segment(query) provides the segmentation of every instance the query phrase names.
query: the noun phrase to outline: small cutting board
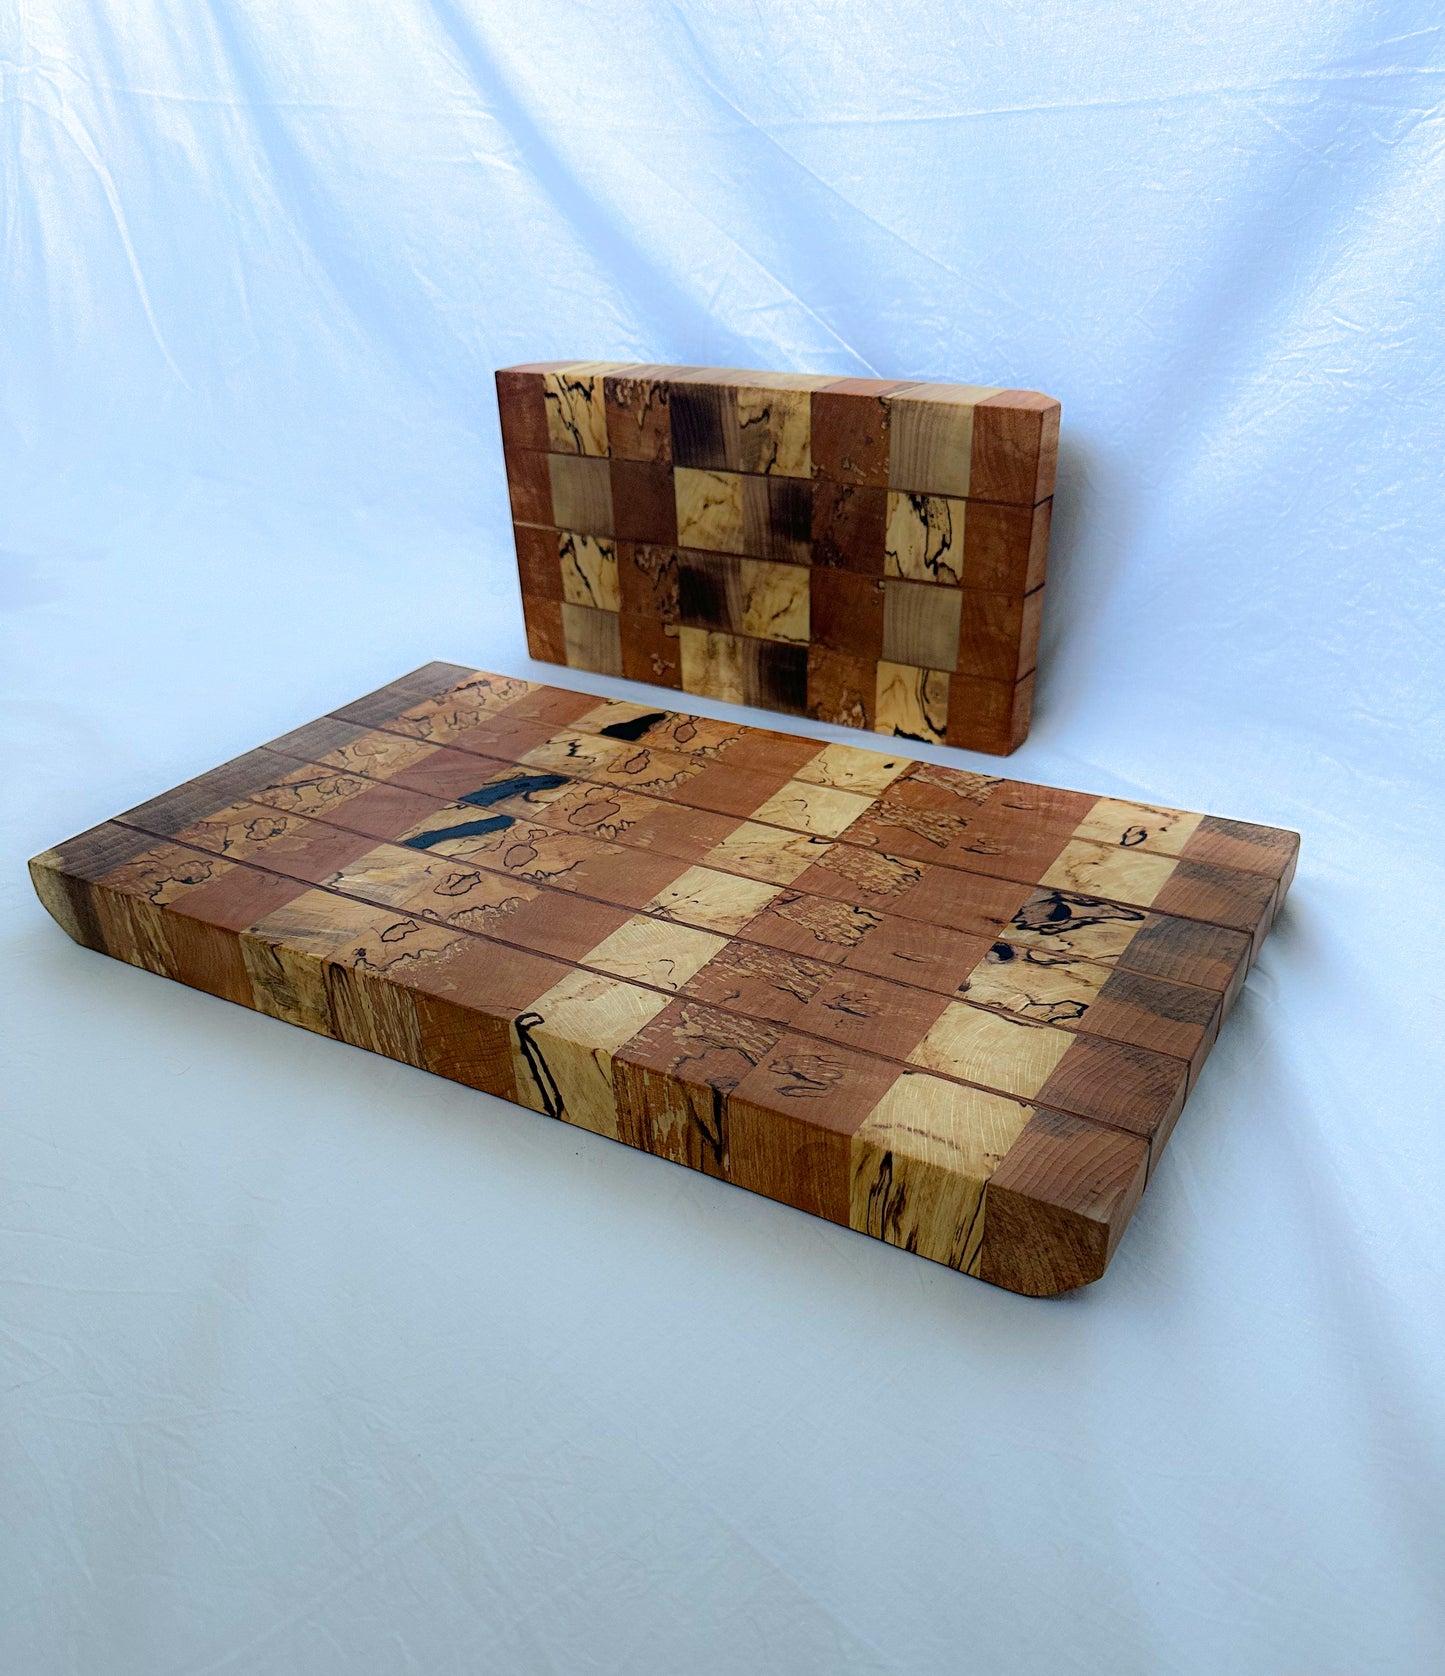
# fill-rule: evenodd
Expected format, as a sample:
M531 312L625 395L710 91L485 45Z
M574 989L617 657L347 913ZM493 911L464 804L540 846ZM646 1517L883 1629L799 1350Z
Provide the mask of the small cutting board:
M912 739L1007 755L1029 729L1058 443L1060 403L1036 392L995 387L579 361L510 367L495 375L529 649L536 659Z

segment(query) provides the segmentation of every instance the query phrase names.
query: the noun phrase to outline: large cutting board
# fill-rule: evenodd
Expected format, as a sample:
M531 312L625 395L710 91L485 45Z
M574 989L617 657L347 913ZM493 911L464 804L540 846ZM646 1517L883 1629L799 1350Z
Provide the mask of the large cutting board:
M1289 885L1299 840L1282 830L1046 787L435 663L36 857L31 874L49 912L77 942L248 1007L412 1064L782 1201L1016 1291L1051 1295L1102 1274Z

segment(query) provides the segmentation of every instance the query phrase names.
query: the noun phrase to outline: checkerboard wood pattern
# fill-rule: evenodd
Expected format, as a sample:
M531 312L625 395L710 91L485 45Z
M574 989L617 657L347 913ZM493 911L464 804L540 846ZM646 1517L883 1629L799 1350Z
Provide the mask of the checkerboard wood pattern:
M909 738L1004 755L1018 746L1029 728L1058 440L1059 402L1027 390L580 361L508 367L495 375L529 647L536 659Z
M41 901L79 943L257 1010L412 1064L753 1190L1022 1293L1058 1293L1102 1273L1293 876L1298 838L1276 829L1023 783L435 663L46 852L30 864Z

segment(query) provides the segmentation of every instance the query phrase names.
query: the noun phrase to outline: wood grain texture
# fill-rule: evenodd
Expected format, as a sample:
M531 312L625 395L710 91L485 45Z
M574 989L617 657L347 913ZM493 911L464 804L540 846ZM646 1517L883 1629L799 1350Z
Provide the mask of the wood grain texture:
M529 646L533 656L723 699L993 754L1014 751L1028 732L1040 633L1058 429L1058 403L1036 393L983 386L578 361L502 369L497 375L498 402ZM561 595L545 538L614 542L617 587L586 590L575 573ZM615 627L568 617L558 604L614 614ZM752 641L783 641L806 649L800 658L784 657ZM745 575L729 558L775 569Z
M1293 875L1298 840L1275 829L912 762L900 753L811 741L437 663L44 852L30 866L40 900L75 942L271 1016L429 1070L724 1179L1017 1291L1044 1294L1086 1283L1102 1273ZM563 600L541 602L584 622L617 614Z

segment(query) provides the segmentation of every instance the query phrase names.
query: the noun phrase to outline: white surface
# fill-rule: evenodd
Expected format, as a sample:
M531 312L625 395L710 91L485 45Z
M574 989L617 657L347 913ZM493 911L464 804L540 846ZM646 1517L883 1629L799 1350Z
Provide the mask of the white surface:
M3 1214L0 1227L0 1668L17 1676L446 1672L1308 1673L1433 1672L1444 1666L1441 1034L1442 764L1442 41L1427 4L736 7L463 3L28 4L0 15L5 134L0 539L6 553ZM490 372L496 364L571 354L1017 383L1060 396L1066 425L1040 705L1016 773L1299 828L1305 840L1297 888L1106 1280L1054 1304L1008 1296L748 1195L144 975L70 946L28 893L24 856L432 657L531 674L520 630Z

